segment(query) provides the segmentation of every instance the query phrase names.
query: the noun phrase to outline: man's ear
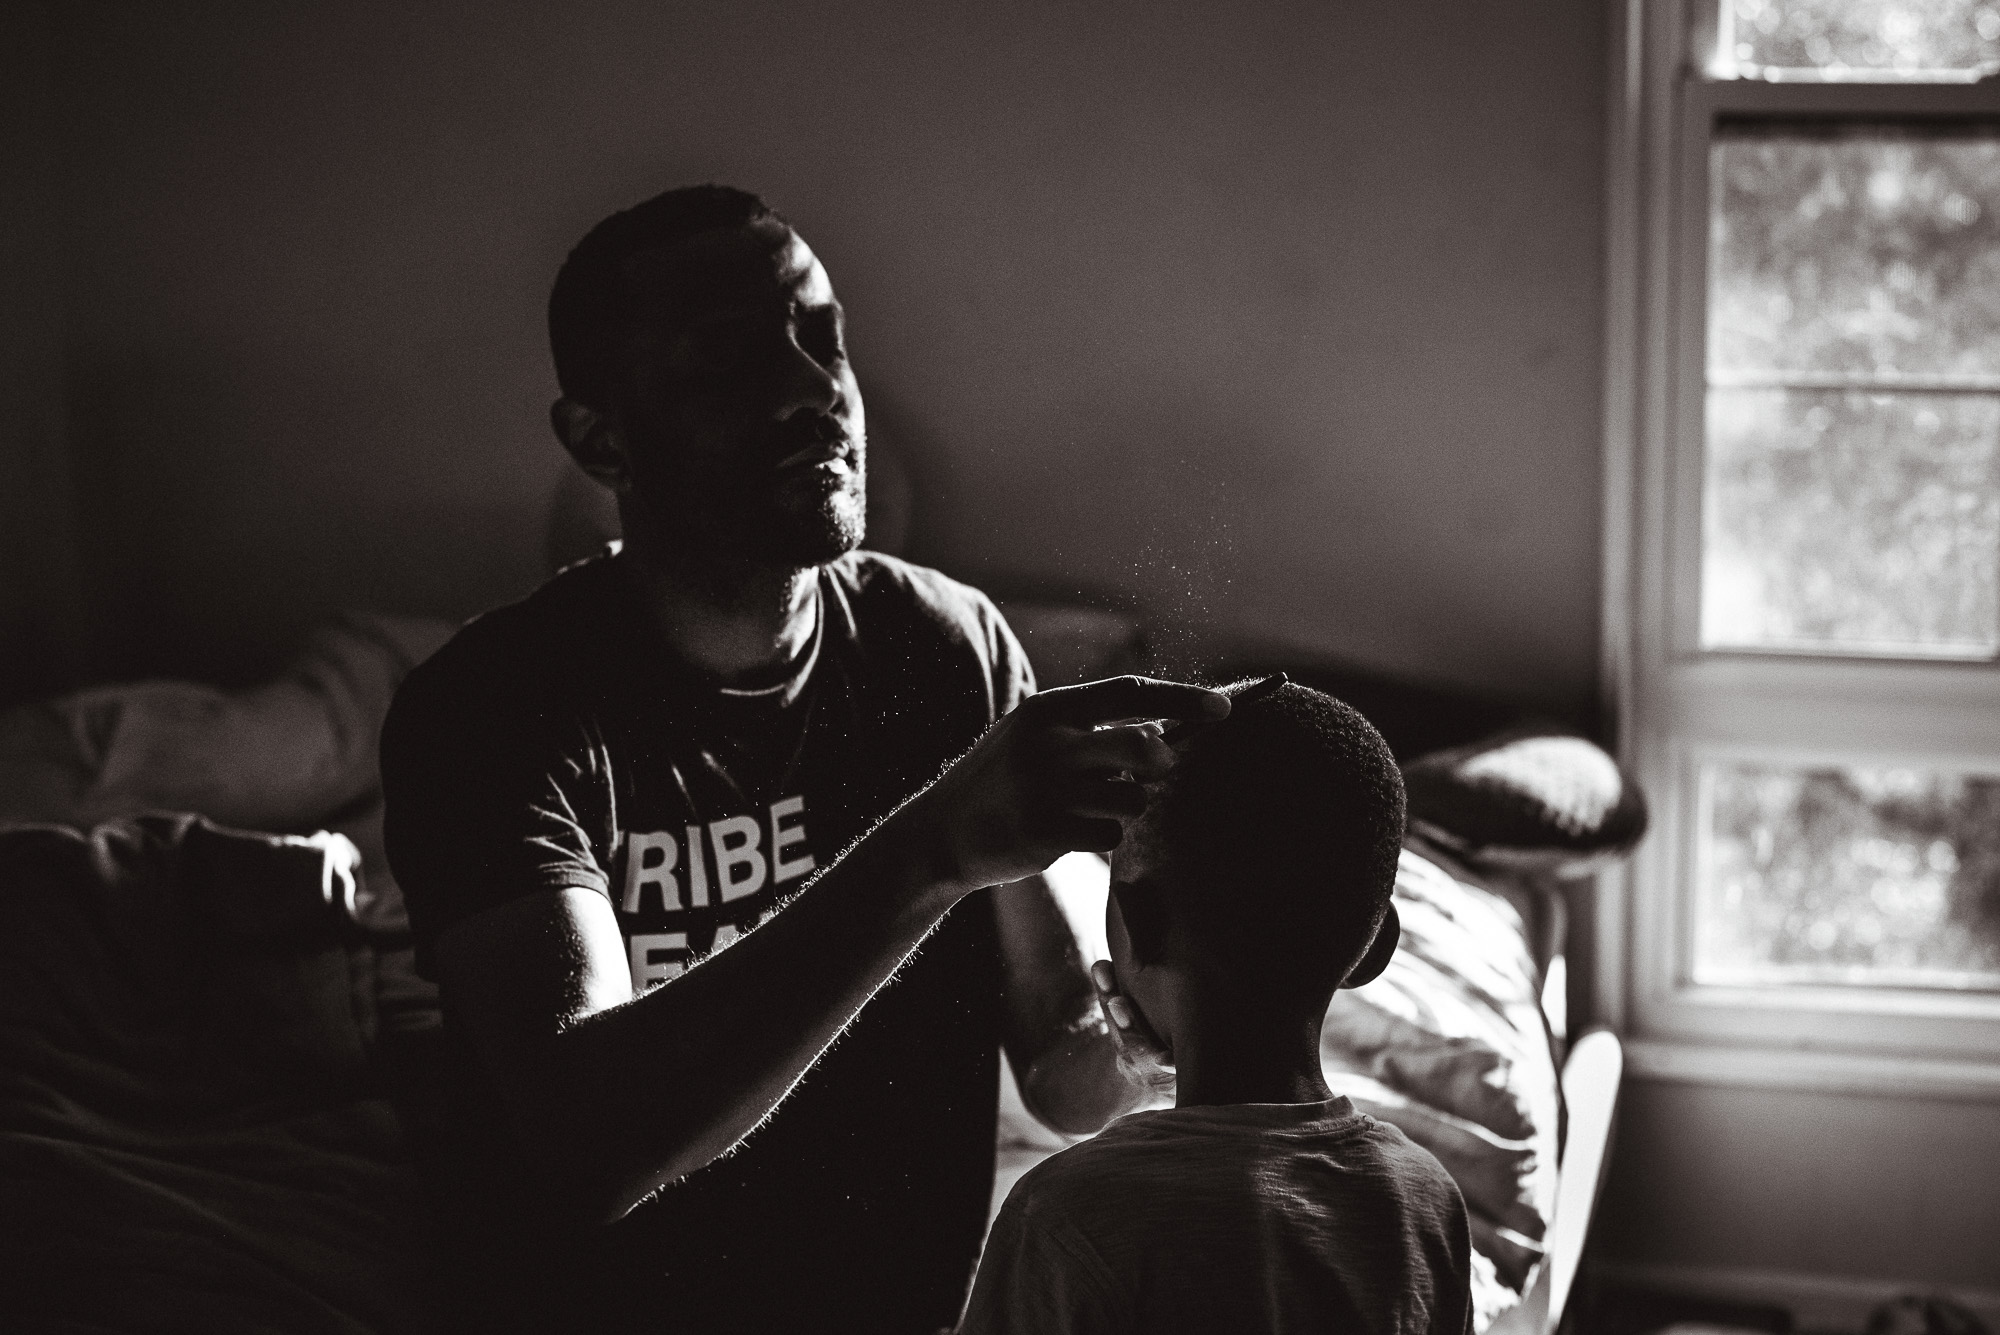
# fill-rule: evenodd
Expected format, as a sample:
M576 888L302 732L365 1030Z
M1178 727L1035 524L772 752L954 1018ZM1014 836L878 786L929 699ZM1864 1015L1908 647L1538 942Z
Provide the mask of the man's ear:
M560 397L551 405L551 424L559 440L584 472L616 495L624 495L632 485L631 472L623 433L612 416L565 397Z
M1386 969L1400 941L1400 918L1393 902L1387 908L1385 916L1367 952L1340 984L1340 988L1357 988L1375 980Z
M1113 882L1111 889L1131 947L1135 962L1142 967L1156 966L1165 959L1171 925L1170 911L1164 890L1155 883Z

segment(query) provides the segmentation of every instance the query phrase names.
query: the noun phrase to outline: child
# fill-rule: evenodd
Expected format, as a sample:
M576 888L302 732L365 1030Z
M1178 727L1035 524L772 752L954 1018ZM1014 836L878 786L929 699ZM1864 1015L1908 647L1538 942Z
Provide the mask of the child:
M1328 1091L1319 1066L1319 1027L1335 990L1372 981L1393 955L1400 929L1390 898L1405 817L1401 774L1379 734L1352 708L1311 689L1289 684L1181 743L1179 762L1113 856L1107 923L1111 961L1095 967L1112 1021L1139 1043L1158 1041L1179 1071L1176 1107L1132 1114L1032 1170L1013 1190L990 1232L961 1332L1083 1335L1087 1332L1354 1332L1358 1335L1467 1335L1471 1328L1468 1215L1456 1186L1430 1153Z

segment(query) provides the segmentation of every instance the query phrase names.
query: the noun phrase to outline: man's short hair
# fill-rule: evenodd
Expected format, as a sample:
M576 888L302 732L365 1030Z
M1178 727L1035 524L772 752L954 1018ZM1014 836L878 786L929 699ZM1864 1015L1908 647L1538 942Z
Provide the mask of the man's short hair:
M1372 941L1390 902L1405 825L1405 794L1399 768L1380 734L1358 711L1324 693L1293 683L1236 710L1182 745L1179 763L1152 795L1147 821L1149 850L1163 877L1177 917L1215 965L1269 979L1268 994L1289 999L1330 995Z
M670 190L608 217L592 228L573 248L558 273L549 299L548 318L550 344L559 385L565 397L600 410L617 401L623 385L625 351L639 313L628 265L633 256L665 248L698 233L784 219L755 194L724 185L702 184Z

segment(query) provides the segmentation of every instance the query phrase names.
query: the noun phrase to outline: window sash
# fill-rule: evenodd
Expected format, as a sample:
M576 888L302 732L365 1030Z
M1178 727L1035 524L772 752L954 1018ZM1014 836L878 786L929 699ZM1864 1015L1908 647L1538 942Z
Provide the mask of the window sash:
M1878 987L1738 986L1692 984L1694 906L1691 892L1700 836L1700 771L1705 764L1745 760L1791 765L1850 762L1855 754L1846 747L1764 746L1675 739L1664 744L1657 766L1659 824L1645 851L1640 876L1679 888L1679 893L1642 895L1634 923L1635 937L1654 946L1634 953L1632 985L1639 1030L1649 1037L1835 1051L1865 1051L2000 1062L2000 994ZM1901 750L1869 754L1868 760L1924 767L1968 763L1967 756Z
M1711 131L1719 119L1957 122L1988 119L2000 124L2000 77L1973 84L1783 84L1718 81L1687 72L1678 82L1680 105L1673 186L1677 205L1671 212L1675 258L1670 306L1674 316L1668 383L1667 458L1663 461L1671 500L1665 520L1666 551L1649 552L1640 569L1669 572L1664 616L1642 616L1641 629L1667 626L1663 656L1676 661L1719 654L1821 658L1841 657L1841 650L1705 650L1699 645L1706 397L1710 383L1706 359ZM1835 385L1798 384L1802 388L1860 388L1879 380L1900 381L1899 388L1945 390L1947 379L1977 393L2000 388L2000 375L1971 377L1840 377ZM1820 377L1790 375L1768 379L1807 382Z
M1857 657L1838 651L1701 649L1700 628L1711 133L1718 120L2000 121L2000 78L1950 83L1709 79L1698 72L1701 39L1688 20L1714 16L1712 2L1625 6L1629 35L1613 114L1611 246L1632 263L1630 278L1613 270L1610 298L1614 343L1608 364L1606 679L1618 706L1626 756L1653 799L1655 829L1624 874L1609 879L1595 926L1597 941L1627 945L1598 960L1598 1013L1642 1038L1834 1052L1924 1053L1952 1060L2000 1063L2000 999L1992 995L1876 988L1693 985L1691 976L1701 766L1712 761L1754 759L1789 764L1897 764L2000 770L2000 661ZM1996 392L2000 377L1860 377L1829 385L1801 375L1770 387Z

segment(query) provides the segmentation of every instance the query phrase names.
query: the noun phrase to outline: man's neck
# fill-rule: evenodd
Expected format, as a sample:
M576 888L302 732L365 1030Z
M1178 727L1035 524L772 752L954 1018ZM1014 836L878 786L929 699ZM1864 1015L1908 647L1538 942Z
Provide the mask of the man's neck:
M1192 1006L1183 1010L1171 1039L1177 1074L1177 1107L1248 1103L1319 1103L1332 1097L1320 1066L1318 1025L1307 1019L1279 1026L1268 1023L1246 1024L1240 1013Z
M818 621L817 568L796 569L778 566L732 565L694 561L641 544L636 548L628 542L622 557L649 630L685 663L726 683L751 680L799 657L809 645Z

